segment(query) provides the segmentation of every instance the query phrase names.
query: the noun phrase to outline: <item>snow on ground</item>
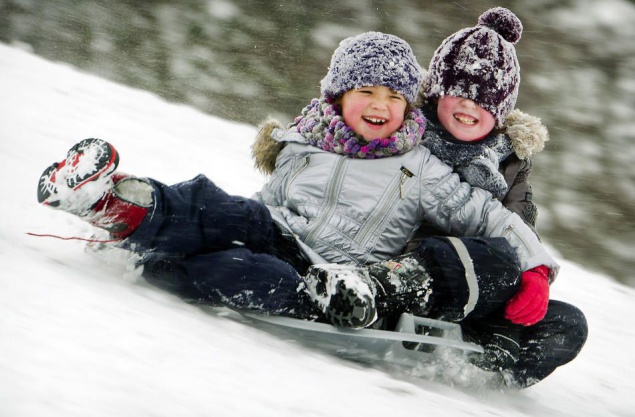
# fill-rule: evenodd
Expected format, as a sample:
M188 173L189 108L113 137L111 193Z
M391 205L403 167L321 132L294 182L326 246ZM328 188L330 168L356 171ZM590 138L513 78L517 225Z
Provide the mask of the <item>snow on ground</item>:
M554 297L577 305L588 315L590 338L579 357L536 386L520 392L503 393L464 389L356 364L307 348L222 316L210 314L149 286L113 256L98 258L86 252L82 242L28 236L27 232L89 237L92 228L71 216L36 204L36 183L45 166L62 158L69 147L85 137L101 137L114 143L122 155L120 170L173 183L203 172L231 193L251 195L265 180L253 170L248 150L256 128L217 119L185 106L170 104L147 92L129 89L80 72L66 65L48 62L20 49L0 44L0 182L4 196L0 203L0 416L22 417L91 416L336 416L350 415L519 416L633 416L635 408L635 385L631 373L635 365L630 349L635 339L635 290L562 260L563 269L552 291Z

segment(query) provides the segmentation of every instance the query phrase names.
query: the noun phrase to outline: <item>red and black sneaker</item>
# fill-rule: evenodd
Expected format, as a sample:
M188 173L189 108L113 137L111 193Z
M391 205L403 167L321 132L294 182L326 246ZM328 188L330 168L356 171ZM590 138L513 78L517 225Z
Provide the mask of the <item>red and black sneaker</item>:
M91 205L101 197L112 184L108 177L116 170L119 160L119 156L114 146L103 140L95 138L90 138L81 141L72 147L68 152L65 160L51 165L43 172L38 183L37 196L39 203L71 212L76 214L80 213L86 204ZM77 193L82 188L93 188L84 192ZM94 186L86 187L89 183Z

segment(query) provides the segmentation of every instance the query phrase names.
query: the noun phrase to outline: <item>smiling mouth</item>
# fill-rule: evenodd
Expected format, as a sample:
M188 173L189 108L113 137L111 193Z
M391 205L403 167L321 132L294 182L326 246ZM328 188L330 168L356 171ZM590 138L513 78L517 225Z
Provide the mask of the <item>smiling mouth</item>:
M463 124L469 125L473 125L478 123L478 120L472 117L459 115L454 115L454 117L455 119Z
M382 118L370 117L366 117L364 116L361 118L367 122L374 125L380 126L385 124L389 120Z

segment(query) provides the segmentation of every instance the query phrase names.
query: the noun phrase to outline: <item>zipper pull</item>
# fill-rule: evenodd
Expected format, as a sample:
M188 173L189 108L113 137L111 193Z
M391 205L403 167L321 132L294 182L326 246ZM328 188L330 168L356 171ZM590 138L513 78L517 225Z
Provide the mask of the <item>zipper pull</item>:
M414 176L414 174L406 168L403 165L400 169L402 173L399 186L400 186L400 197L403 201L405 198L405 182L407 178L410 178Z
M400 197L403 201L405 198L405 188L404 183L406 178L405 174L402 174L400 181Z

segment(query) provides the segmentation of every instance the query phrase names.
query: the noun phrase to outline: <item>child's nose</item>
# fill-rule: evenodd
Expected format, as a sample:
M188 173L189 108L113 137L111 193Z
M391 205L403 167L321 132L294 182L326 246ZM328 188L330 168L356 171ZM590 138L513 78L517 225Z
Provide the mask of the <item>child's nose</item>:
M371 103L371 106L375 108L380 108L382 109L387 107L388 105L388 101L386 98L380 97L374 97Z
M473 108L477 106L477 104L472 100L468 98L462 98L461 103L463 105L467 107L471 107Z

